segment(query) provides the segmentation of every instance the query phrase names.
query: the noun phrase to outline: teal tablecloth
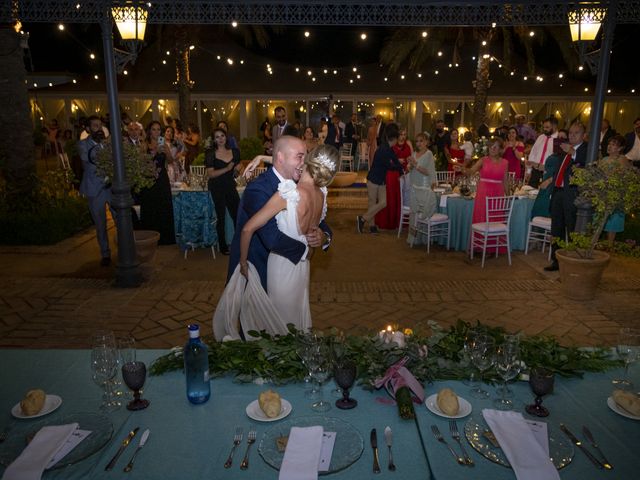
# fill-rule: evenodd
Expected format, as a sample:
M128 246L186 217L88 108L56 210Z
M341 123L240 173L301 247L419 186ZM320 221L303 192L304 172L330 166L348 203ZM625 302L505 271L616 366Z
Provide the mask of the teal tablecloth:
M446 213L449 217L451 221L451 229L450 248L459 251L467 251L469 242L473 211L474 204L475 200L458 197L449 197L445 208L439 207L440 213ZM533 199L516 197L513 208L510 229L510 238L512 250L525 250L526 244L528 223L529 223L534 202ZM439 244L446 245L446 239L439 239Z
M209 191L175 190L173 194L174 223L177 243L184 249L193 247L207 247L217 243L217 234L215 224L216 216L214 204ZM227 244L231 244L234 234L235 226L227 210L225 216L225 233Z
M256 448L266 430L277 423L261 423L250 420L245 414L245 408L266 386L233 383L229 378L213 379L211 401L195 407L186 401L184 376L180 371L150 378L144 388L144 397L151 401L150 408L134 413L123 409L112 415L115 432L111 442L99 452L76 465L44 474L44 479L107 479L120 478L141 479L277 479L278 473L263 461ZM562 422L581 438L582 425L588 425L615 468L612 472L597 471L581 451L576 451L572 463L559 472L562 479L637 479L639 463L637 450L640 443L640 422L619 416L607 407L606 400L611 391L611 379L621 371L608 374L588 374L582 379L557 379L555 392L543 401L552 413L547 420L554 435L562 436L557 427ZM3 366L0 376L2 391L0 398L0 430L15 422L35 422L35 420L13 420L9 412L28 389L39 387L63 397L62 406L48 417L53 420L63 415L80 412L96 412L100 401L100 390L90 380L89 362L90 352L86 350L1 350L0 357ZM380 392L371 393L356 388L352 396L359 401L358 407L348 412L331 408L327 415L345 420L357 428L366 442L361 458L347 469L330 476L336 479L426 479L426 465L414 422L399 419L395 406L378 403L375 398L386 396ZM424 406L415 406L435 478L439 480L475 479L514 479L513 470L489 462L467 444L466 448L476 463L475 469L457 466L444 446L436 442L429 428L435 424L448 437L448 421L429 412ZM128 432L135 427L151 430L150 440L138 456L133 471L125 476L122 471L138 442L137 437L121 457L113 471L105 473L104 468ZM372 475L372 453L369 447L369 431L376 427L382 444L382 432L388 424L394 431L394 457L398 469L395 473L387 471L387 451L382 447L380 454L383 469L380 475ZM233 433L239 425L246 433L251 425L257 428L258 441L251 454L251 463L248 472L238 469L247 442L239 448L233 468L224 470L223 465L230 449ZM313 415L300 383L275 387L293 406L291 418ZM448 385L472 403L475 414L490 406L490 400L478 401L468 396L468 388L459 382L440 382L425 387L428 395ZM526 383L521 382L514 387L518 409L531 402L532 396ZM139 351L139 359L149 362L163 351ZM465 425L463 419L457 421L460 429ZM633 380L639 380L637 373L633 371ZM324 386L327 393L333 384Z

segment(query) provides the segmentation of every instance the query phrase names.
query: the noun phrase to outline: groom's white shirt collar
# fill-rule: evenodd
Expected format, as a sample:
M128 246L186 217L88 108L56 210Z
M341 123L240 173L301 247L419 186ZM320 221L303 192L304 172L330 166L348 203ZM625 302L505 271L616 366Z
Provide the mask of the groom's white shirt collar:
M274 173L277 177L280 183L285 181L285 178L280 174L275 166L273 168Z

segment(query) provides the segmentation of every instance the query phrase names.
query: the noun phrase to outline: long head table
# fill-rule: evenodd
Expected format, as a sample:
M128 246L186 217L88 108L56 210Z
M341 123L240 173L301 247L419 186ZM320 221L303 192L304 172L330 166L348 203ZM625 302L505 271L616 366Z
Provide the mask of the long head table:
M133 479L209 478L214 479L276 479L279 473L267 465L259 455L257 447L264 432L275 424L255 422L246 416L245 408L266 386L234 383L230 378L213 379L212 396L208 403L198 406L190 405L186 399L184 375L180 372L148 378L143 397L152 401L149 409L132 413L123 408L111 416L115 432L109 444L97 453L75 465L46 473L44 479L93 479L124 478L123 469L139 441L139 434L120 458L114 470L106 473L104 468L130 430L136 427L152 430L149 440L137 457L134 469L125 477ZM619 416L607 407L606 400L611 391L611 379L622 372L610 372L606 374L587 374L584 379L556 379L555 392L543 401L552 413L547 420L554 435L562 436L558 429L559 422L567 424L575 434L582 438L582 426L587 424L615 469L609 473L597 470L577 448L572 463L560 471L561 478L582 480L596 478L626 479L637 478L639 462L637 449L640 444L640 422ZM27 390L38 387L63 398L62 406L49 416L51 420L77 412L98 412L101 391L90 380L89 362L90 352L85 350L2 350L0 356L1 362L0 431L18 422L36 422L36 420L14 420L8 412ZM385 397L380 391L372 393L356 388L352 396L360 402L356 409L344 411L333 407L326 415L347 421L357 428L366 442L361 458L348 468L330 476L337 479L357 479L372 478L372 453L369 444L369 432L374 427L378 429L382 472L375 478L404 479L425 479L427 470L414 422L400 419L394 406L377 402L375 397ZM416 409L435 479L515 479L512 470L490 462L466 444L466 449L476 463L476 468L458 466L444 446L436 442L429 428L436 424L448 439L448 421L431 413L423 406L417 405ZM290 418L314 415L299 383L274 387L294 405ZM469 389L460 382L438 382L425 387L428 395L447 385L471 402L475 413L490 406L491 400L476 401L467 394ZM387 424L393 429L396 472L386 470L387 456L382 433ZM232 468L226 470L223 465L231 447L233 434L237 426L244 427L245 439L239 448ZM251 425L257 428L258 440L252 450L250 467L245 472L239 466L246 447L246 433ZM513 386L516 405L520 408L533 399L527 383L520 382ZM138 352L139 359L148 362L165 352L147 350ZM462 430L466 419L460 419L457 426ZM334 387L332 383L325 386L326 394Z

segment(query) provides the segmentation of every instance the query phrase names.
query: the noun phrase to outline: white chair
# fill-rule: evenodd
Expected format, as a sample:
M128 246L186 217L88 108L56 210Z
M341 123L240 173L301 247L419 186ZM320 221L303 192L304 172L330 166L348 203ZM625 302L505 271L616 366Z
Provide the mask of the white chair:
M438 184L447 184L452 185L454 181L455 176L455 172L451 171L452 172L446 171L436 171L436 179Z
M528 254L529 245L531 240L541 242L542 248L542 252L544 253L546 245L549 245L548 259L551 260L551 243L552 239L551 232L551 218L549 217L536 216L528 223L527 240L525 251L525 255Z
M368 171L369 167L369 147L367 142L360 142L358 145L358 157L357 170L359 171L363 162L366 167Z
M351 153L352 143L344 143L340 148L339 155L340 153L340 171L344 171L343 169L345 165L349 165L349 171L352 172L353 170L353 165L354 157Z
M266 172L267 168L268 167L256 167L252 173L251 171L251 175L247 180L247 181L251 181L254 180L263 173Z
M515 182L515 172L508 172L509 178L509 179L512 183Z
M446 214L434 213L430 218L420 218L420 212L423 208L419 205L418 210L415 214L414 222L413 226L415 230L415 233L410 246L413 247L418 234L423 234L427 236L427 253L430 253L430 246L434 238L446 237L447 241L447 250L450 250L450 219ZM425 189L429 187L421 187Z
M400 217L397 238L399 238L402 230L403 225L410 226L410 206L406 203L408 203L408 198L405 198L405 189L408 182L404 175L400 177L400 198L401 202L400 209Z
M475 247L482 248L482 268L484 265L487 248L495 248L497 259L500 247L506 247L507 251L509 265L511 265L510 244L509 231L514 199L516 197L510 196L505 197L486 197L486 221L472 224L471 232L470 251L470 258L473 258Z
M205 175L205 167L204 165L200 165L196 166L192 165L190 167L190 171L191 175L193 175L197 177L201 177Z
M65 171L69 171L70 169L70 164L67 153L63 152L64 153L59 153L58 156L60 163L61 169Z

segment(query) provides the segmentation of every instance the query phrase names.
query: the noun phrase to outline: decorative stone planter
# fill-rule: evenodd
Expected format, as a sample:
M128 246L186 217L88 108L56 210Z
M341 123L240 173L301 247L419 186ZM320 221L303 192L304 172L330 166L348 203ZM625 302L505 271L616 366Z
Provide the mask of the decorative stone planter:
M357 172L337 172L334 178L329 186L332 187L347 187L352 185L357 179Z
M580 301L591 300L595 297L596 291L602 277L602 275L610 260L610 256L607 252L594 251L592 259L581 258L574 252L561 249L555 253L559 263L559 270L562 289L567 298Z
M134 230L134 238L136 250L136 257L139 263L143 264L153 261L157 250L158 242L160 238L160 233L155 231L143 230Z

